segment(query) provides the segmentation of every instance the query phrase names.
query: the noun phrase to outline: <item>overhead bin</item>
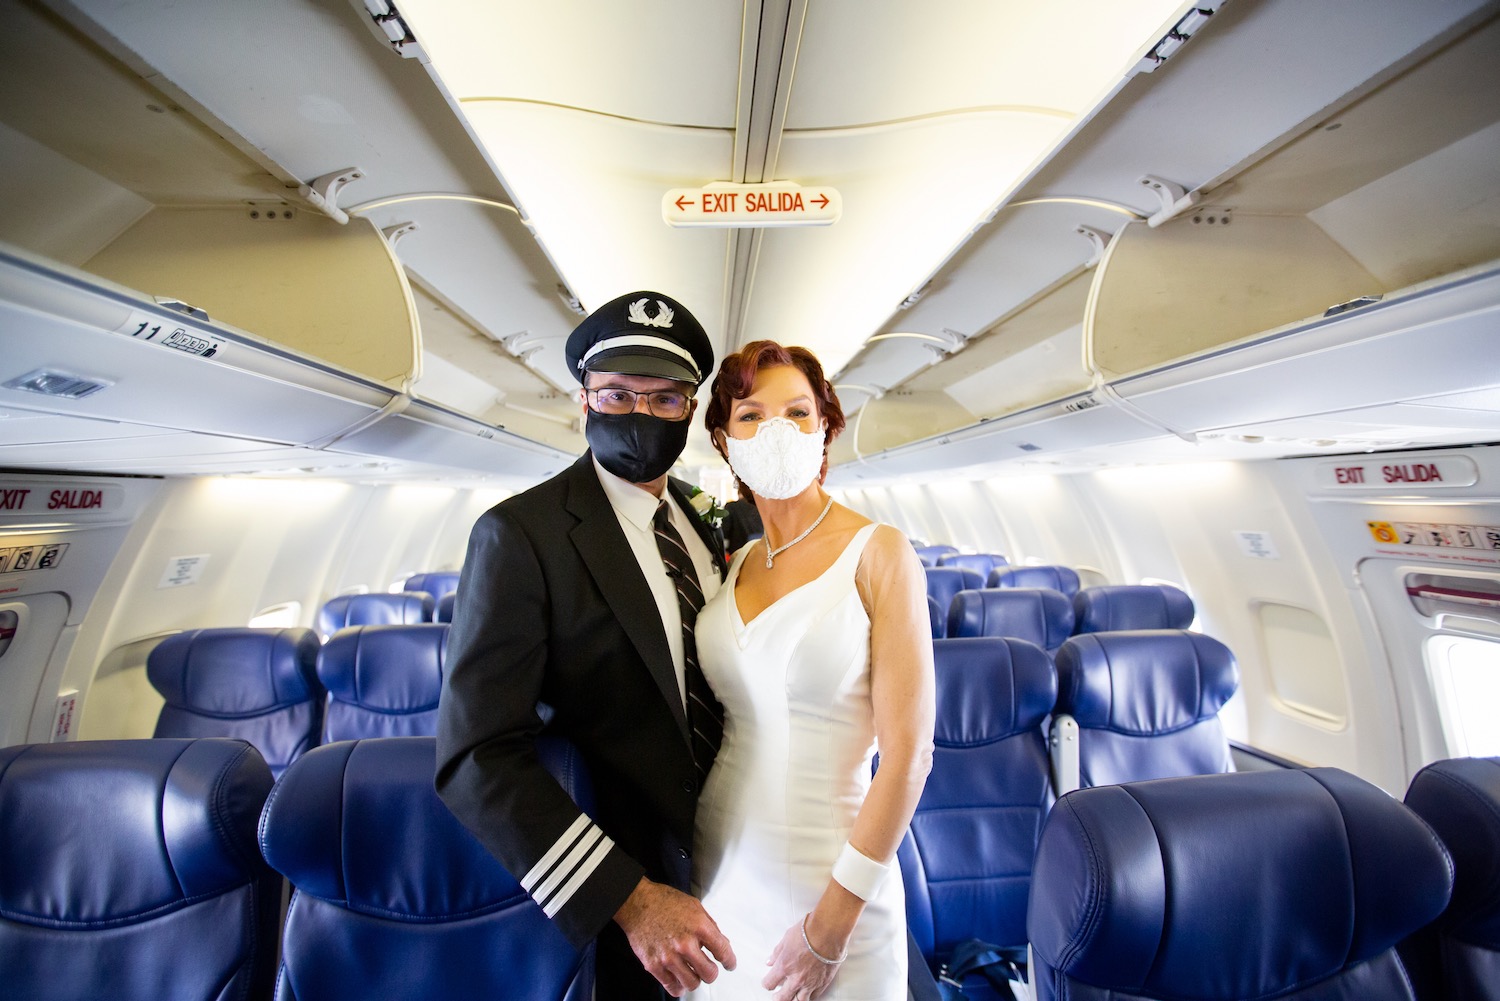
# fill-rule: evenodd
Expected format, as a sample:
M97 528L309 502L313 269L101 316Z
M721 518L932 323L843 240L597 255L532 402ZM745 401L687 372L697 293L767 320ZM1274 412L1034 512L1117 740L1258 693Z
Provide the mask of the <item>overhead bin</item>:
M136 291L0 244L0 441L10 466L136 473L229 473L293 467L347 476L371 465L337 458L355 455L430 476L461 474L529 482L561 469L573 456L404 393L386 383L261 338L209 316L193 315Z

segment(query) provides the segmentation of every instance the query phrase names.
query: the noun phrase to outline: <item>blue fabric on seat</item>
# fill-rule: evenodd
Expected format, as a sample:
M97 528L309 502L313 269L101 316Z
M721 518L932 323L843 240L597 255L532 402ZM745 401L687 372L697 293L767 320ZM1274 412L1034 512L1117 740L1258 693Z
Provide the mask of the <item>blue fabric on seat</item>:
M325 640L342 628L361 625L409 624L433 621L435 604L433 596L425 592L396 592L346 595L337 596L325 603L318 615L318 632Z
M933 767L898 855L905 885L908 925L921 952L935 970L957 944L972 937L999 946L1024 946L1026 906L1033 855L1051 799L1048 756L1042 725L1053 705L1057 687L1051 660L1039 647L1020 640L985 637L934 640L936 711ZM969 997L982 997L977 977Z
M1076 791L1058 800L1043 831L1034 869L1028 926L1035 962L1031 977L1038 1001L1132 1001L1136 999L1335 1001L1410 999L1412 995L1393 945L1444 909L1452 879L1448 856L1429 827L1384 791L1338 769L1319 768L1180 778Z
M994 553L947 553L938 556L936 565L940 567L955 567L972 570L980 574L982 580L987 579L995 569L1007 565L1007 560L1003 555Z
M940 556L946 554L959 552L957 547L944 544L937 545L915 546L914 548L922 564L927 567L935 567Z
M297 757L317 743L323 717L324 691L315 674L319 645L317 636L309 629L216 628L192 630L170 636L154 647L147 659L147 679L165 700L154 731L154 737L224 736L248 740L260 753L276 777Z
M927 601L932 639L944 638L946 632L946 624L947 616L937 600L929 594Z
M978 636L999 636L1023 639L1053 653L1073 632L1073 610L1070 600L1060 592L1045 588L988 588L959 591L949 608L946 635L955 637Z
M1143 630L1075 635L1062 644L1055 655L1059 686L1056 713L1072 715L1079 725L1080 784L1091 786L1173 776L1220 773L1234 770L1228 743L1217 713L1238 687L1238 669L1234 656L1223 643L1202 634L1179 630Z
M243 740L206 738L99 741L11 746L0 751L0 981L4 997L42 1001L106 998L116 1001L190 1001L269 996L274 969L281 880L263 863L256 847L256 824L273 777L255 748Z
M283 932L282 963L277 982L277 998L335 1001L375 998L445 998L587 999L592 986L592 952L580 956L518 883L451 814L434 793L435 741L426 737L396 737L326 744L303 758L278 783L261 821L261 846L267 860L295 887ZM543 758L586 809L589 803L574 749L544 741Z
M407 578L403 586L404 592L424 592L432 595L435 601L440 600L444 595L456 592L461 574L457 571L437 571L416 574Z
M367 626L342 629L323 646L317 662L318 677L329 693L322 742L393 736L434 736L449 626L438 622L411 625Z
M1455 871L1452 900L1439 919L1404 944L1401 953L1412 973L1419 997L1427 1001L1458 998L1485 1001L1500 999L1500 758L1458 758L1431 763L1414 777L1404 802L1433 828L1450 853Z
M440 623L451 623L456 601L456 592L449 592L438 598L435 611L434 620Z
M936 600L946 618L953 599L960 590L981 588L983 578L975 571L954 567L924 567L927 580L927 594Z
M1040 565L1036 566L1001 566L994 569L987 577L987 588L1046 588L1063 593L1070 599L1080 591L1080 577L1071 567L1059 565Z
M1080 633L1149 629L1184 629L1190 627L1195 615L1195 607L1190 597L1180 589L1166 585L1112 585L1082 589L1074 596L1075 632Z

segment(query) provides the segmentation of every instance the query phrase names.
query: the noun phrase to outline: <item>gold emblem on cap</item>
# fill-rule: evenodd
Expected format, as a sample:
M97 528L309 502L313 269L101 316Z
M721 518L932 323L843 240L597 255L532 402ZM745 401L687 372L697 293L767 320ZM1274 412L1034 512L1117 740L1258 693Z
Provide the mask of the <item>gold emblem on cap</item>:
M629 308L628 321L650 327L671 328L674 316L673 312L661 299L656 301L658 311L655 317L649 316L646 312L647 299L643 298L631 304Z

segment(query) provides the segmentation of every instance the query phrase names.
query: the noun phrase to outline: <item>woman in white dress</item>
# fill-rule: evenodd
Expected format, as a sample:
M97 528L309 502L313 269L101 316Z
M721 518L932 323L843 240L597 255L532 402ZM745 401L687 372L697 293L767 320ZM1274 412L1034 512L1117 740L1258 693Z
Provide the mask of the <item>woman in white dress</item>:
M827 445L845 425L841 407L816 358L805 350L762 340L723 360L706 411L706 426L763 519L766 534L735 553L726 585L700 613L695 630L699 661L725 712L724 740L699 802L694 855L696 889L733 948L739 963L690 996L715 1001L774 998L778 1001L902 1001L906 996L906 940L902 882L893 860L930 770L934 709L933 672L925 583L919 561L904 534L835 503L822 489ZM879 749L879 771L871 780L872 758Z

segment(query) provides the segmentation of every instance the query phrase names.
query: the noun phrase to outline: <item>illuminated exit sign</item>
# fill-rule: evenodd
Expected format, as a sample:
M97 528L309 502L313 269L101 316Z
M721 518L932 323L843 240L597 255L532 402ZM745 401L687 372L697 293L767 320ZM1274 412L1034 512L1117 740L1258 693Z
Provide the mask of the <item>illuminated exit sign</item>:
M840 218L842 207L841 196L836 189L829 187L805 187L789 182L746 184L719 182L699 188L673 188L663 196L662 207L664 220L673 227L727 227L738 228L831 225Z

